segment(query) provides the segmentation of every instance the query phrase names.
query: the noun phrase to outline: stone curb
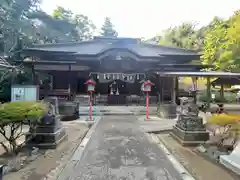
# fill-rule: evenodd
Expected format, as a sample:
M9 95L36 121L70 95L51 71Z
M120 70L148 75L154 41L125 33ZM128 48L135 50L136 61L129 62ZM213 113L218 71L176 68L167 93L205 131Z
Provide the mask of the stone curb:
M57 178L62 171L63 171L66 166L66 164L62 163L61 164L62 159L58 161L57 160L58 165L57 168L51 170L46 176L43 180L56 180L56 176ZM72 150L71 155L68 156L69 158L72 157L72 156L77 148L76 146L73 151ZM82 140L86 135L88 131L88 130L85 132L84 133L83 138L79 137L78 140Z
M185 168L170 152L165 145L165 142L159 138L152 136L154 135L149 135L152 139L152 140L156 142L160 148L161 148L168 159L176 170L177 171L179 172L182 179L183 180L195 180L195 179Z
M100 118L95 121L95 122L87 133L85 137L83 139L81 143L75 151L71 159L71 161L80 161L83 156L84 152L84 151L88 145L90 143L88 143L93 133L97 127L102 118L102 116L100 116Z
M80 144L75 150L73 153L73 154L69 160L69 162L63 167L61 171L55 179L56 180L63 180L65 178L64 174L72 171L73 170L72 167L73 167L72 165L79 161L80 161L84 154L84 150L85 150L89 143L88 143L93 133L97 127L99 123L102 118L101 116L92 126L86 134L82 140ZM69 169L70 168L72 169Z

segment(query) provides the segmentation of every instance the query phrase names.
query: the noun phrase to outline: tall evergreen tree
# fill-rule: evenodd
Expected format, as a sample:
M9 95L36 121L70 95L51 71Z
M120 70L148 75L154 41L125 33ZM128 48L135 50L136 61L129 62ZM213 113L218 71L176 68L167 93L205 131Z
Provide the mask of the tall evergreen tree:
M103 36L110 37L117 37L118 35L117 31L114 29L114 26L111 21L109 17L106 17L103 25L101 29L101 33L99 33Z

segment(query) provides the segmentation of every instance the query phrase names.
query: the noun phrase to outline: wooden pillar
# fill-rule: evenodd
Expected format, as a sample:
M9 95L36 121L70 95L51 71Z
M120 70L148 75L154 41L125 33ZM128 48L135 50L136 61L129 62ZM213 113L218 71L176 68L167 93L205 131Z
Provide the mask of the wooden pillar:
M178 101L179 93L179 80L177 76L176 79L175 84L176 82L175 86L176 92L176 103L178 104L179 99Z
M223 102L224 98L224 86L225 85L221 84L220 94L220 98Z
M159 90L160 94L159 99L159 104L162 104L164 100L164 96L163 92L164 94L163 85L163 78L159 76L159 83L160 81L159 85L160 83Z
M69 63L68 74L68 91L69 95L68 93L68 99L71 100L71 81L72 77L71 72L71 66Z
M211 88L210 77L207 77L207 107L210 108L211 102Z
M192 95L194 100L194 104L197 104L197 82L198 78L196 77L192 77L192 87L193 85L192 91Z
M32 75L32 84L35 85L36 85L36 76L35 71L34 64L31 65Z
M175 88L177 88L176 85L177 77L173 77L172 82L172 89L171 98L171 102L172 104L176 104L177 89Z

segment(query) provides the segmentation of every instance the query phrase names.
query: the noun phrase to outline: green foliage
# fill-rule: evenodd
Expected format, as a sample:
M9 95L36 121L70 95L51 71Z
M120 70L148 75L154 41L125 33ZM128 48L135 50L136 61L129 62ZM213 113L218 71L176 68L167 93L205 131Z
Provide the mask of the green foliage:
M204 36L204 32L205 28L204 27L198 30L196 28L194 24L190 23L184 23L180 25L172 28L167 29L163 34L162 36L156 36L150 40L152 41L156 41L158 44L172 47L188 49L197 50L201 50L202 48L203 40Z
M92 21L86 16L81 14L77 14L75 15L69 10L67 10L62 7L59 7L53 12L52 17L55 19L60 20L64 22L64 21L69 23L70 27L67 33L68 34L74 39L72 40L86 40L92 38L94 32L96 28ZM65 26L61 26L64 28L65 28Z
M148 41L154 41L159 44L173 47L190 49L197 50L202 52L201 62L202 64L215 65L216 68L213 70L232 71L239 72L240 68L240 11L236 11L230 18L226 20L221 19L216 17L206 26L197 29L194 24L190 23L184 23L178 26L171 28L167 29L161 36L155 36Z
M210 25L210 27L207 32L206 35L204 43L204 49L202 58L204 64L212 64L216 66L216 70L233 71L235 71L239 69L240 51L240 35L239 37L240 29L240 13L236 12L234 15L227 20L223 20L215 18Z
M53 16L50 16L44 12L39 8L40 0L0 0L0 56L2 52L3 54L11 55L25 46L29 46L34 43L37 44L51 43L73 41L78 41L91 38L95 29L95 27L91 20L89 20L87 16L81 15L82 14L74 16L72 12L63 8L64 7L59 7L54 11ZM21 47L18 47L19 43L19 39L21 39Z
M34 129L34 125L35 125L39 118L46 114L48 109L46 105L40 102L12 102L8 103L2 104L0 106L0 134L4 137L4 141L0 142L0 143L7 153L12 153L12 152L16 154L18 153L20 149L22 144L18 144L18 139L23 135L24 135L22 130L24 125L26 126L26 122L28 122L28 126L32 129Z
M196 45L197 37L196 38L195 28L193 24L189 23L183 23L182 25L172 28L170 28L166 31L164 35L161 39L159 43L163 45L165 45L177 47L189 49L195 49L194 45ZM197 46L196 48L198 48Z
M208 124L210 124L222 126L237 124L238 122L239 115L237 118L237 116L233 116L226 114L214 114L214 115L210 117L207 121Z
M118 35L117 31L114 29L114 26L111 21L109 17L106 17L103 25L101 29L101 34L102 36L111 37L117 37Z
M238 114L214 114L207 120L207 124L210 125L217 125L217 127L215 127L214 134L215 135L216 135L218 131L218 134L223 135L228 135L228 137L233 137L237 138L239 137L240 127L240 115Z
M220 94L220 92L218 91L214 92L213 92L216 96L215 102L220 103L220 102L225 103L236 103L236 93L228 92L224 92L224 99L221 99ZM204 92L200 92L199 95L199 101L203 102L207 102L207 94L205 90ZM210 101L213 102L213 100Z
M8 102L10 103L5 103L0 105L0 125L4 124L5 125L9 123L15 122L22 122L26 120L35 120L35 121L44 115L47 111L47 107L46 105L42 103L32 102Z

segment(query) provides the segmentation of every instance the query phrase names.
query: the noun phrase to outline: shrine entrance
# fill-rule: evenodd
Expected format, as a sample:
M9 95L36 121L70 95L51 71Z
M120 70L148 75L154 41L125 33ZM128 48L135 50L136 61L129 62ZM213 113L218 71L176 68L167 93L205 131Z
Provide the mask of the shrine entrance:
M141 85L145 80L149 80L155 84L149 94L149 104L155 104L159 101L163 102L171 100L173 86L175 81L173 77L161 77L155 72L182 72L199 71L204 67L201 65L192 65L192 60L196 61L200 59L200 55L194 51L184 49L180 49L150 44L141 41L141 39L131 38L95 37L89 41L62 44L40 45L36 45L33 47L24 49L20 52L24 59L15 63L22 64L32 70L32 83L37 85L42 86L38 73L45 73L52 77L47 81L48 87L46 91L40 89L39 96L56 96L65 100L73 100L87 106L89 102L89 97L85 83L88 79L93 79L96 83L95 91L93 93L93 99L95 104L119 105L136 104L145 105L145 101L144 94L141 90ZM180 92L178 92L177 96L180 96Z
M95 98L96 104L101 104L103 103L109 105L125 105L135 103L140 103L141 96L143 95L141 91L141 81L145 78L145 74L141 73L133 73L129 74L125 73L90 73L90 77L95 80L97 84L96 87Z

